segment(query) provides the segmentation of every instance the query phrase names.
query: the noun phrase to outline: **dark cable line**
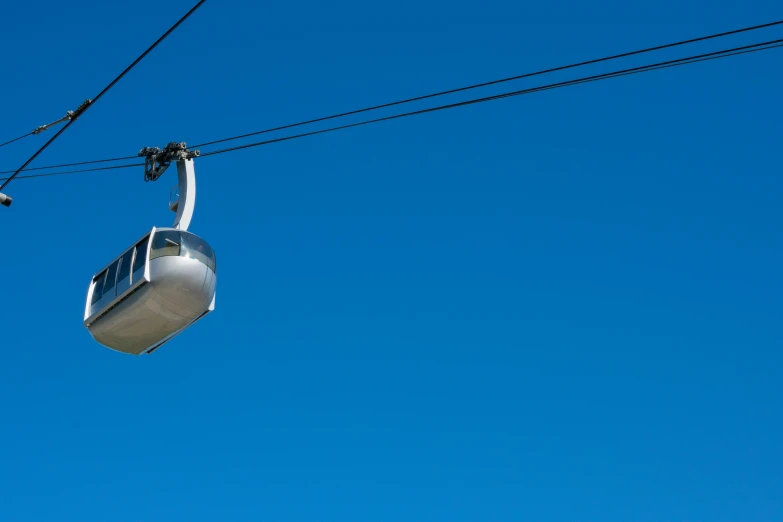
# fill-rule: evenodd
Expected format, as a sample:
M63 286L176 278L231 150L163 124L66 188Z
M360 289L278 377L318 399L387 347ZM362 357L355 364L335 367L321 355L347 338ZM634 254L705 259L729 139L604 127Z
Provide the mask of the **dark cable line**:
M93 98L91 102L83 105L78 109L74 113L70 120L50 139L37 151L18 169L0 185L0 191L5 187L24 169L84 113L97 101L102 97L142 60L200 7L207 0L200 0L196 5L181 18L158 39L108 85Z
M192 148L197 148L256 135L277 131L362 113L455 93L511 81L584 66L665 49L728 36L776 26L783 24L783 20L772 22L724 32L676 42L591 60L492 81L467 86L393 102L319 118L222 139L193 145ZM134 159L138 156L123 157L104 159L25 169L27 171L41 170ZM17 171L0 171L0 174L12 173Z
M29 133L23 135L15 138L13 139L0 144L0 147L2 147L10 144L15 142L32 135L34 134L33 132L29 132Z
M231 137L193 145L193 149L224 142L296 127L376 110L427 99L517 80L618 59L660 50L761 29L783 24L783 20L773 22L676 42L610 56L557 67L467 86L402 100L310 120Z
M135 164L131 164L85 169L66 171L25 175L20 175L15 179L25 179L34 178L55 176L97 171L101 171L143 166L146 164L142 163L137 163ZM8 178L0 178L0 181L10 179Z
M206 0L201 0L193 7L146 50L131 64L106 87L93 99L93 103L102 97L107 92L118 82L132 69L153 50L175 30L197 10L204 4Z
M44 131L67 120L71 120L75 113L80 111L67 111L65 116L58 119L50 123L39 126L32 131L7 142L0 144L0 147L2 147L29 136L39 134ZM87 100L84 104L89 104L91 100Z
M707 61L783 47L783 39L771 41L704 54L672 60L596 75L496 95L391 116L300 134L204 153L201 157L206 157L233 151L321 134L411 116L511 97L613 78ZM29 178L71 174L86 172L109 170L142 166L143 163L132 164L71 171L28 175L19 178Z
M58 168L91 164L127 160L138 159L138 155L131 156L108 159L96 160L63 164L43 167L28 168L23 170L26 172ZM10 174L15 172L13 169L8 171L0 171L0 174ZM23 176L18 176L19 180L25 177ZM1 179L7 179L6 177Z
M766 50L783 46L783 38L766 42L740 47L642 66L562 82L480 98L389 116L285 137L237 146L204 153L200 156L205 157L243 149L327 133L370 124L470 105L505 98L585 83L672 67Z
M75 117L71 120L64 126L49 140L31 157L18 169L0 185L0 191L5 187L28 165L42 152L62 134L77 118Z

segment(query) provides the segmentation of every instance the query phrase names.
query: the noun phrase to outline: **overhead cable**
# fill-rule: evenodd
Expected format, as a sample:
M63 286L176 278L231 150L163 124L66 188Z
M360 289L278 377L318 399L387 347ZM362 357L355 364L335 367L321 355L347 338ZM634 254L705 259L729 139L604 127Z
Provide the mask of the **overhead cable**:
M44 170L59 168L92 164L118 161L138 159L138 154L133 156L122 157L107 159L86 161L42 167L27 168L22 170L25 172ZM15 172L15 170L11 170L7 171L0 171L0 174L10 174ZM22 179L26 176L18 176L17 179ZM6 178L0 178L1 179L8 179Z
M34 134L34 132L30 132L0 144L0 147L2 147L10 144L15 142L32 135Z
M17 176L17 179L26 179L55 176L68 175L87 172L102 171L120 169L134 167L143 167L145 163L137 163L133 164L117 165L112 166L66 171L60 171L45 173L23 175ZM0 178L0 180L6 180L9 178Z
M394 115L350 124L253 143L202 153L200 157L207 157L248 148L272 144L376 123L491 101L511 97L614 78L713 60L768 50L783 47L783 38L766 42L672 60L609 72L604 74L594 75L496 95ZM62 172L57 172L19 176L20 179L73 174L85 172L100 171L143 166L143 163L130 164Z
M379 118L364 121L315 131L222 149L201 154L202 158L228 152L311 136L387 121L486 102L521 95L613 78L706 61L755 52L768 50L783 46L783 38L757 44L730 49L642 66L566 81L480 98Z
M194 7L181 18L158 39L96 96L90 102L83 105L75 112L67 123L49 140L37 151L18 169L0 185L0 191L5 187L24 169L40 154L52 143L90 107L102 97L142 60L200 7L207 0L200 0Z
M605 57L518 75L443 91L431 94L406 99L333 115L304 121L296 123L235 136L197 144L191 147L198 148L248 137L282 130L376 110L475 89L566 70L647 53L694 43L762 29L783 24L783 20L773 22L715 34L685 40Z
M73 119L77 113L83 112L84 108L91 103L91 100L87 100L75 111L67 111L65 115L61 118L48 124L46 124L36 127L33 131L1 144L0 147L7 145L20 140L26 137L39 134L57 124Z
M202 147L253 136L297 127L400 105L493 85L502 83L590 65L695 43L767 28L783 24L783 20L772 22L680 41L590 60L486 82L471 85L430 94L401 100L365 108L308 120L231 137L211 141L193 145L194 148ZM23 169L24 171L44 170L99 163L129 160L137 158L135 156L120 157ZM0 174L12 173L17 171L0 171Z

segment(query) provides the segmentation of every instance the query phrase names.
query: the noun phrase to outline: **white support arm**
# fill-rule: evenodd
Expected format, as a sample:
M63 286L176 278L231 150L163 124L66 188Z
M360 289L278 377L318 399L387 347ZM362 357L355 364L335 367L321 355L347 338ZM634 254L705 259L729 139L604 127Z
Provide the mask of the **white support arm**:
M187 231L192 219L195 204L196 190L194 163L192 159L184 159L176 161L178 174L179 192L179 197L176 214L173 227L182 230Z

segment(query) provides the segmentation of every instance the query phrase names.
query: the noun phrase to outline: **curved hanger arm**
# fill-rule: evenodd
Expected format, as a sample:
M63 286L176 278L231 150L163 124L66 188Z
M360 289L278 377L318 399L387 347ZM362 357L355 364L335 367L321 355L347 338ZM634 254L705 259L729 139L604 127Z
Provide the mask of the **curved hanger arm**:
M195 204L196 190L194 163L192 159L183 159L177 161L179 197L176 209L176 217L172 226L181 230L187 231L193 216Z

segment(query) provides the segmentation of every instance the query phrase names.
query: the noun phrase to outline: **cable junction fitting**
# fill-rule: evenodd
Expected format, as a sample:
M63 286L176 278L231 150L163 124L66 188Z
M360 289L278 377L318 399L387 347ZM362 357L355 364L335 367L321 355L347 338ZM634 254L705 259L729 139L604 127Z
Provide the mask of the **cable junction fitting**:
M74 111L67 111L65 116L51 123L44 125L38 127L32 131L32 134L37 135L51 127L55 125L59 124L63 122L77 119L86 108L91 104L91 100L89 98L83 103Z
M144 177L145 181L157 181L173 161L192 159L200 155L200 150L188 150L185 142L171 142L161 150L159 147L145 147L139 151L138 156L145 156L145 172Z

